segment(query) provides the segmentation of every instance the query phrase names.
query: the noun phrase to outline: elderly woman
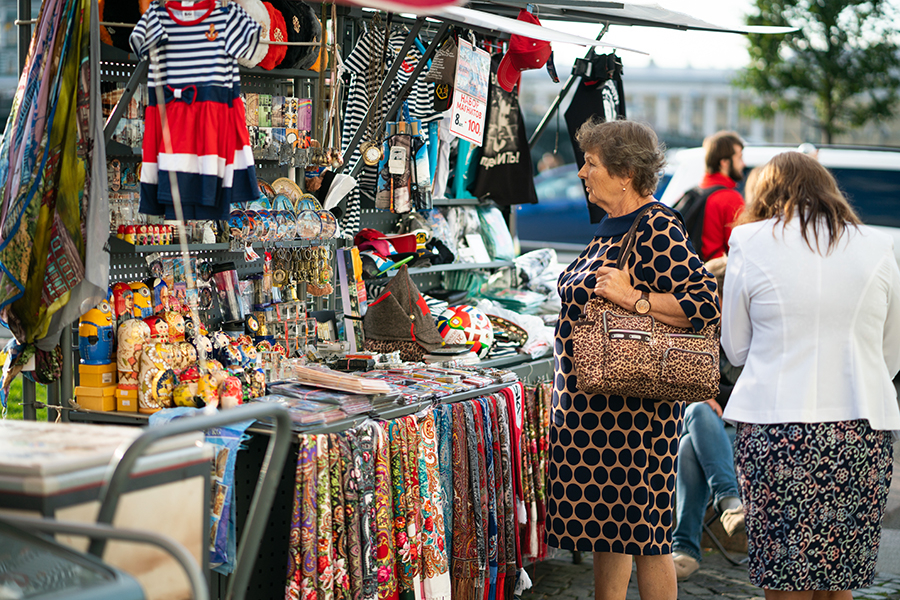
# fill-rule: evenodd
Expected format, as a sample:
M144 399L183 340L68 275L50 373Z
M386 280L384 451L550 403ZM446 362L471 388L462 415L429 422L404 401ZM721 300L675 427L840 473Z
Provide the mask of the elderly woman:
M586 122L576 134L586 162L578 174L585 182L590 202L607 211L592 241L559 278L558 290L563 303L555 338L555 374L550 439L552 447L548 486L550 495L545 529L549 546L594 553L595 598L624 600L635 556L639 589L643 600L675 600L678 591L671 553L673 497L678 444L685 403L587 393L579 391L573 365L573 326L593 293L631 311L648 314L669 325L699 329L720 318L715 280L702 265L677 218L661 207L645 213L637 227L637 243L624 271L614 268L622 240L642 208L655 201L652 196L665 161L655 133L648 126L630 121Z
M775 156L760 172L755 198L747 207L741 224L733 230L724 288L722 345L731 363L744 366L723 416L738 425L734 461L746 514L750 582L764 589L767 600L851 599L853 589L872 586L892 466L892 430L900 430L900 410L892 380L900 368L900 276L890 236L862 224L838 188L832 175L815 159L795 151Z

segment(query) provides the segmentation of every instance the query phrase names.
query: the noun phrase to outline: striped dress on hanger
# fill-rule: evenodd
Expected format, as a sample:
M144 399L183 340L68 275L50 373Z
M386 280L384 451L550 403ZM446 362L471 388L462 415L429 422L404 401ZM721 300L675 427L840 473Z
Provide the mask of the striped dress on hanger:
M132 50L142 58L150 58L149 101L145 113L145 133L142 147L141 192L140 209L142 213L175 218L170 173L175 173L185 219L219 220L228 218L231 203L252 201L259 197L243 102L240 97L240 76L237 59L251 57L258 44L261 28L241 7L233 3L218 8L216 0L202 0L191 4L170 0L164 6L154 0L135 28L130 39ZM157 98L157 86L162 86L171 141L165 140Z

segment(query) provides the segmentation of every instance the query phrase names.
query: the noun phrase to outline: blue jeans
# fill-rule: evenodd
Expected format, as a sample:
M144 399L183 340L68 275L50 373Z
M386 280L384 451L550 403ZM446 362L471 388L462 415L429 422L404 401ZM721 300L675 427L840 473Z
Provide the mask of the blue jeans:
M698 402L689 405L685 413L684 424L678 452L678 468L676 478L676 493L675 514L677 522L673 534L673 551L679 551L701 560L700 544L702 524L711 490L716 503L728 496L739 497L735 472L732 446L734 437L726 432L724 423L707 403Z

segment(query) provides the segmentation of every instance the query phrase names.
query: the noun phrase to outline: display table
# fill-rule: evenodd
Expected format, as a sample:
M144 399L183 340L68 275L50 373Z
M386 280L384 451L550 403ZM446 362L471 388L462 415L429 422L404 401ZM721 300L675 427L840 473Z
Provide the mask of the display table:
M99 425L4 421L0 425L0 513L36 515L67 521L95 523L99 507L99 498L105 477L109 476L109 463L143 432L139 428ZM126 493L122 495L113 525L135 529L144 529L168 536L182 544L202 566L208 563L210 464L214 449L203 442L203 434L199 432L162 440L138 461ZM110 542L103 557L104 561L135 576L144 588L147 598L189 598L191 592L186 577L171 557L156 548L133 543ZM87 550L87 539L60 535L56 539L80 551Z

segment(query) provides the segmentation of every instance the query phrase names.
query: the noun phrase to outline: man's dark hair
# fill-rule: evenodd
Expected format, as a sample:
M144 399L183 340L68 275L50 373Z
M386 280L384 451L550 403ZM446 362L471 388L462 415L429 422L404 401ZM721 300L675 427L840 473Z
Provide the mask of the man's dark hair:
M744 147L744 143L738 134L732 131L721 131L712 135L705 139L703 145L706 151L706 169L708 174L714 174L719 172L721 160L730 158L735 154L734 146Z

